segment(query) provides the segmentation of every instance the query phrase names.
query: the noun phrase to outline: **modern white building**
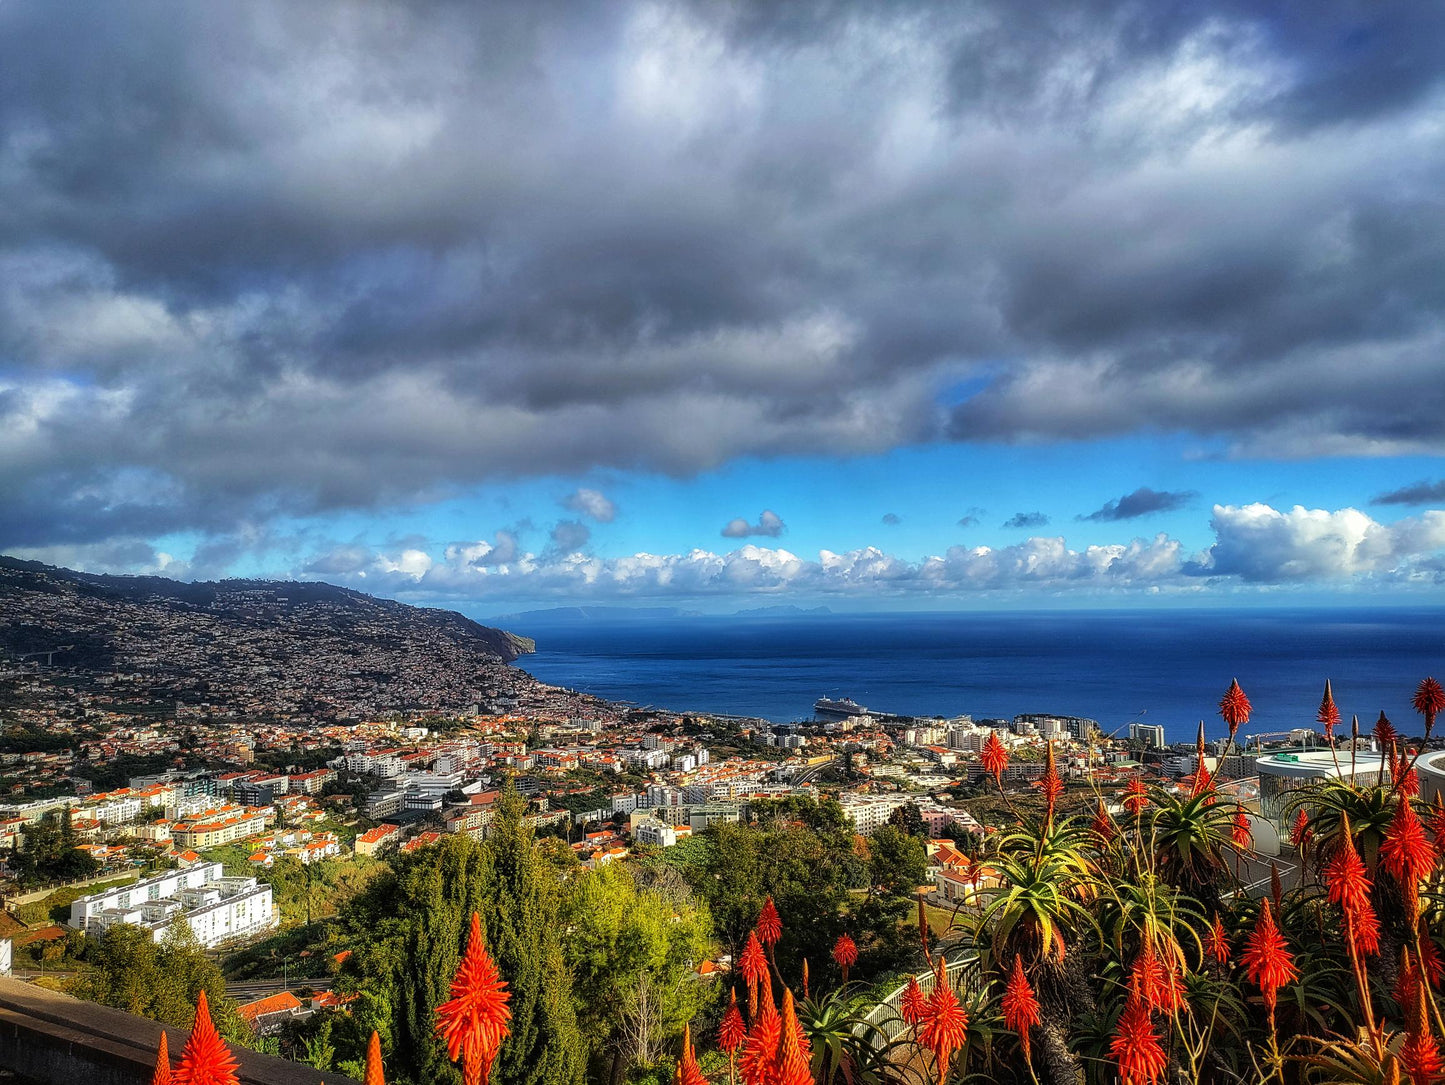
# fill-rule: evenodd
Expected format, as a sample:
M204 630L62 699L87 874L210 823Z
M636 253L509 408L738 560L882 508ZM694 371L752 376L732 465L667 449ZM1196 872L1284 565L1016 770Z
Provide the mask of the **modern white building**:
M1389 781L1390 774L1378 752L1360 751L1352 757L1348 750L1294 749L1259 757L1256 763L1259 783L1259 801L1262 814L1282 827L1287 818L1286 809L1290 791L1330 778L1351 779L1365 787Z
M69 925L97 936L116 923L128 923L149 930L156 941L162 941L167 928L175 921L187 922L199 942L208 949L231 939L250 936L275 927L280 920L274 907L271 888L252 878L224 877L221 862L211 862L172 871L125 886L115 887L79 899L72 903Z
M638 823L633 830L636 841L640 844L662 847L670 847L676 844L677 836L675 828L651 817Z
M910 800L902 796L880 796L849 794L843 794L839 799L844 815L853 825L855 830L859 835L868 836L888 822L890 814Z

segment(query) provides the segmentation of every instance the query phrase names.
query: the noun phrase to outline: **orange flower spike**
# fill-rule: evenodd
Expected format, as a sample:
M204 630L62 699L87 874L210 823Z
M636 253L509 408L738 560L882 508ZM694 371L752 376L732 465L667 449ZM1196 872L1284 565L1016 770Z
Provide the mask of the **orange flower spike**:
M794 1000L791 990L785 990L781 1015L780 1035L775 1058L772 1081L774 1085L813 1085L809 1067L811 1055L806 1049L801 1026L796 1016Z
M719 1027L718 1040L719 1048L732 1057L745 1041L747 1032L737 1003L736 988L731 988L729 1006L723 1017Z
M1373 735L1382 750L1388 751L1394 743L1398 741L1399 735L1391 722L1382 711L1372 730Z
M832 956L841 969L846 983L848 971L858 958L858 951L856 945L850 935L844 932L836 941L832 951Z
M1136 993L1132 992L1118 1021L1110 1047L1110 1053L1119 1068L1121 1085L1157 1085L1167 1065L1167 1057L1153 1028L1148 1011Z
M916 1026L924 1020L927 1014L928 1000L917 983L916 978L911 976L900 1000L900 1016L907 1025Z
M163 1030L160 1036L154 1073L151 1085L173 1085L173 1080L169 1055L167 1034Z
M1445 802L1438 791L1433 800L1429 816L1429 822L1434 843L1438 852L1445 852Z
M1308 844L1311 833L1308 812L1301 806L1292 825L1290 839L1291 845L1301 852Z
M1421 681L1412 699L1412 707L1424 717L1425 725L1425 737L1429 737L1433 729L1436 718L1441 711L1445 711L1445 688L1434 677L1427 677Z
M747 943L739 961L740 970L747 984L749 992L749 1020L756 1021L758 1014L758 984L767 972L767 962L756 929L750 932Z
M759 993L760 1011L754 1021L739 1061L739 1068L746 1085L774 1085L772 1080L773 1068L781 1033L781 1020L772 996L770 981L765 972L763 990Z
M465 1085L487 1085L493 1063L504 1039L510 1034L510 994L483 942L478 914L474 911L467 946L450 987L451 999L436 1009L436 1032L446 1043L449 1057L454 1061L462 1059Z
M1426 1007L1426 993L1424 980L1418 968L1411 968L1411 989L1406 1000L1407 1022L1407 1037L1399 1052L1399 1060L1402 1067L1410 1076L1412 1085L1438 1085L1445 1070L1445 1059L1442 1059L1439 1047L1431 1032Z
M1235 678L1219 704L1219 712L1228 726L1229 739L1233 739L1240 726L1248 722L1252 709L1252 705Z
M1279 988L1299 976L1286 941L1277 928L1269 900L1264 900L1261 905L1260 913L1240 958L1248 977L1262 992L1267 1010L1272 1023Z
M1345 920L1347 937L1358 956L1363 957L1378 953L1380 928L1372 902L1370 881L1355 846L1348 817L1341 817L1340 842L1331 858L1322 871L1329 901L1341 907Z
M1419 926L1419 955L1426 979L1431 988L1438 989L1441 980L1445 975L1445 963L1441 959L1438 947L1430 935L1426 921L1422 919Z
M1125 789L1123 804L1131 815L1139 816L1148 804L1148 796L1147 787L1139 777L1133 777Z
M966 1039L968 1017L947 980L946 963L940 955L937 980L929 1000L927 1016L920 1031L919 1042L934 1053L941 1082L945 1076L953 1052L962 1047Z
M1002 997L1001 1010L1006 1027L1018 1034L1026 1061L1030 1060L1030 1029L1040 1023L1040 1005L1023 969L1020 955L1016 953L1012 969Z
M239 1064L217 1032L210 1017L206 993L203 989L199 994L195 1020L174 1075L177 1085L240 1085L236 1074Z
M1433 870L1438 858L1435 846L1427 835L1409 799L1402 795L1379 850L1381 860L1387 871L1407 890L1415 886Z
M1210 929L1206 937L1205 950L1206 955L1212 958L1222 965L1228 964L1230 957L1230 948L1229 941L1218 913L1216 912Z
M363 1081L363 1085L385 1085L380 1041L378 1032L373 1030L369 1040Z
M770 894L766 899L757 922L757 931L761 940L771 952L781 937L782 929L781 920Z
M1095 814L1090 825L1090 831L1098 837L1102 843L1106 845L1114 840L1116 835L1115 827L1101 799L1097 804Z
M1327 739L1333 740L1335 728L1339 725L1341 718L1332 694L1331 681L1327 679L1325 685L1323 697L1316 718L1317 722L1323 726Z
M1253 840L1250 822L1241 804L1236 804L1236 810L1233 818L1231 830L1231 841L1241 851L1249 850L1252 846Z
M677 1067L676 1078L679 1085L710 1085L701 1071L697 1061L691 1038L690 1023L685 1026L681 1056Z
M991 729L983 746L980 760L985 772L995 780L996 786L1001 787L1001 779L1009 761L1009 755L1007 750L999 739L996 732Z
M1049 740L1046 744L1045 772L1038 785L1041 789L1046 802L1046 821L1052 822L1056 803L1063 790L1063 785L1057 771L1052 744Z

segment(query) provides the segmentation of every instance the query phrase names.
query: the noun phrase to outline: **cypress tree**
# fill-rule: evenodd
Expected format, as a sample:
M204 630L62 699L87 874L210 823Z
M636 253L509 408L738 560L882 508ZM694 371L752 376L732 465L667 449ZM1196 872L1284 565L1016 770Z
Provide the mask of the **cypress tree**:
M379 879L343 913L357 949L347 968L361 972L357 986L391 1007L390 1075L399 1082L453 1085L462 1079L435 1035L435 1008L450 997L449 988L463 950L472 911L480 913L484 939L512 993L512 1034L503 1045L492 1079L500 1085L581 1085L586 1051L576 1024L570 977L563 960L557 922L560 899L556 875L537 853L520 798L509 786L498 804L491 838L481 845L464 836L450 836L438 844L396 861L395 873Z

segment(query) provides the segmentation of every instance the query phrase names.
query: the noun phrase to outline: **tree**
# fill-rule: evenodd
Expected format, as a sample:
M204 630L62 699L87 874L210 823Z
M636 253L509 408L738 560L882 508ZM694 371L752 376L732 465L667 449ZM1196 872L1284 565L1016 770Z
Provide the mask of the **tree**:
M355 951L341 977L342 984L371 993L387 1016L382 1034L391 1044L389 1064L396 1083L454 1083L461 1079L434 1033L435 1008L447 999L473 910L480 913L485 941L512 993L512 1036L503 1044L496 1068L497 1078L513 1085L577 1085L582 1079L586 1047L578 1031L569 976L561 948L559 883L551 865L540 855L523 817L524 802L509 786L499 800L490 838L482 844L458 834L396 861L394 872L379 876L342 914ZM361 1059L364 1051L349 1036L335 1038L342 1068Z
M870 882L873 889L889 896L911 896L926 879L927 859L926 849L921 838L909 834L893 823L878 828L868 840Z
M232 1042L254 1047L255 1035L226 994L226 987L217 964L205 955L188 924L179 920L169 924L159 946L148 929L128 924L115 924L103 933L91 956L95 968L75 988L80 997L181 1028L191 1026L199 993L205 990L214 1022L221 1035Z
M888 822L908 835L926 839L929 835L928 829L922 818L920 809L915 803L909 802L898 807L890 814Z
M695 966L712 954L711 921L707 911L676 878L643 886L630 868L614 863L580 875L568 889L561 916L568 933L565 948L581 1028L599 1065L610 1065L604 1079L614 1080L633 1063L652 1063L659 1045L667 1045L682 1034L683 1025L710 1006L717 992L697 978Z

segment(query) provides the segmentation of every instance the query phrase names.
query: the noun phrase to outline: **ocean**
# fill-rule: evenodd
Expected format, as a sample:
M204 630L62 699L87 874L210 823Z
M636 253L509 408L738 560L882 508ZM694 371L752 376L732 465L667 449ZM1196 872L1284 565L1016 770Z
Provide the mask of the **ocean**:
M569 620L524 616L505 623L509 630L536 638L538 651L516 664L546 682L644 706L761 717L777 722L810 718L818 696L850 697L874 710L913 715L1008 717L1021 713L1051 713L1094 717L1106 731L1126 732L1130 721L1163 724L1171 742L1192 739L1202 718L1211 738L1224 732L1216 707L1231 678L1237 677L1255 706L1247 734L1311 725L1328 677L1346 723L1354 712L1368 729L1382 709L1405 733L1419 733L1420 722L1408 703L1418 681L1431 673L1445 681L1445 614L1441 609L1322 609L874 614L789 617L701 617Z

